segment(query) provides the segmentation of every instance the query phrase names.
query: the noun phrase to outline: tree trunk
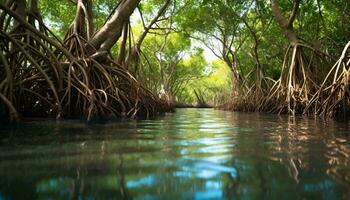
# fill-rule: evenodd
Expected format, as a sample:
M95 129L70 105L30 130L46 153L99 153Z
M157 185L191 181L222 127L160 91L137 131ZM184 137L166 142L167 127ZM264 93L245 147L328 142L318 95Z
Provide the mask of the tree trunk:
M172 0L166 0L166 1L155 16L153 18L151 21L141 34L136 41L136 42L129 52L129 54L125 62L127 67L134 62L139 60L138 56L139 57L141 49L141 45L144 40L146 36L149 32L153 26L158 20L166 10L169 5L171 1Z
M119 64L119 65L124 67L125 68L126 68L125 64L126 50L126 46L128 38L129 26L129 21L126 21L128 22L124 24L124 27L122 40L119 48L119 52L118 56L116 60L117 64Z
M292 12L288 21L282 14L280 8L276 0L271 0L272 12L275 18L278 23L291 44L295 44L299 43L299 40L293 28L293 23L299 9L300 0L294 0L294 3Z
M21 17L22 19L26 19L26 0L16 0L15 3L15 7L16 7L15 11L17 15ZM13 31L18 31L18 27L20 26L20 23L17 21L14 22Z
M125 23L129 18L141 0L125 0L121 2L116 11L111 18L92 38L88 43L98 51L109 51L118 40L122 34L123 26Z

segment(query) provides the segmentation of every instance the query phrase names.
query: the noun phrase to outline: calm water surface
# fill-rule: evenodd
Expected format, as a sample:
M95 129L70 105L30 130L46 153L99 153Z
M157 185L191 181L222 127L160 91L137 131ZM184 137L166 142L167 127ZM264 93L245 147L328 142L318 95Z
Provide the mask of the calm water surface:
M350 124L310 119L299 117L293 118L285 116L225 112L211 109L178 109L177 113L151 120L125 121L89 125L79 121L39 121L25 122L16 126L2 126L0 132L0 200L15 199L153 199L279 199L350 199Z

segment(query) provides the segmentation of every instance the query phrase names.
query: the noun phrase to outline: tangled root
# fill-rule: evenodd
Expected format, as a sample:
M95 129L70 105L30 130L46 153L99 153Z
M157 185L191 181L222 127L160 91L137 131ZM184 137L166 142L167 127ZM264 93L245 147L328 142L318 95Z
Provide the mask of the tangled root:
M345 47L339 59L331 69L317 92L310 101L309 105L305 109L304 113L313 113L316 115L321 115L325 117L334 117L340 114L347 115L350 104L350 89L349 85L350 77L350 41Z
M149 117L170 110L166 103L160 100L147 89L140 85L138 81L126 70L113 61L108 55L101 56L91 55L85 52L84 39L78 35L70 34L63 44L56 39L44 25L30 24L26 21L21 19L14 13L2 6L2 11L7 12L6 21L18 20L21 26L15 28L22 31L15 32L9 27L1 29L0 34L0 115L11 120L18 120L20 115L28 117L84 117L87 121L96 118L127 117L132 118L139 116Z
M328 62L327 57L320 52L304 44L296 44L289 47L285 55L280 79L272 86L270 92L264 100L262 110L266 112L295 114L301 114L310 102L311 98L319 88L320 77L323 77L323 72L319 72L320 67L327 68Z
M264 76L261 70L255 69L247 75L242 82L235 81L236 83L232 89L231 100L220 107L224 109L238 111L249 112L253 112L260 111L261 107L263 106L264 100L268 92L270 87L276 82L269 78ZM250 80L250 83L247 82Z

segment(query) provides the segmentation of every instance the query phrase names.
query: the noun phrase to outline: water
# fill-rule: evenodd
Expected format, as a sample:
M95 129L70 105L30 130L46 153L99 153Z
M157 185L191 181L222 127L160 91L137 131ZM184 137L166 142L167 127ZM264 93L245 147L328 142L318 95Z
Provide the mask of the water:
M210 109L178 109L176 113L153 120L123 121L88 125L78 121L55 122L51 121L37 121L25 122L15 127L11 126L3 127L0 132L0 200L15 199L186 199L305 199L350 199L350 124L310 119L299 117L294 118L283 116L226 112Z

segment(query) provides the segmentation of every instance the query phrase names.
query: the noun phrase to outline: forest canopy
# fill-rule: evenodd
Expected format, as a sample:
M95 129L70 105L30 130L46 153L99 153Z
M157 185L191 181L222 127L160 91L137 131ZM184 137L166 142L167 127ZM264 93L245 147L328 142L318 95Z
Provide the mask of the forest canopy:
M88 120L95 118L150 116L169 111L175 105L208 105L233 110L333 116L346 113L350 105L349 70L350 3L346 0L291 0L287 1L275 0L161 0L54 0L50 1L36 0L2 0L0 7L1 38L0 43L0 113L5 118L16 120L23 116L46 116L60 118L82 116Z

